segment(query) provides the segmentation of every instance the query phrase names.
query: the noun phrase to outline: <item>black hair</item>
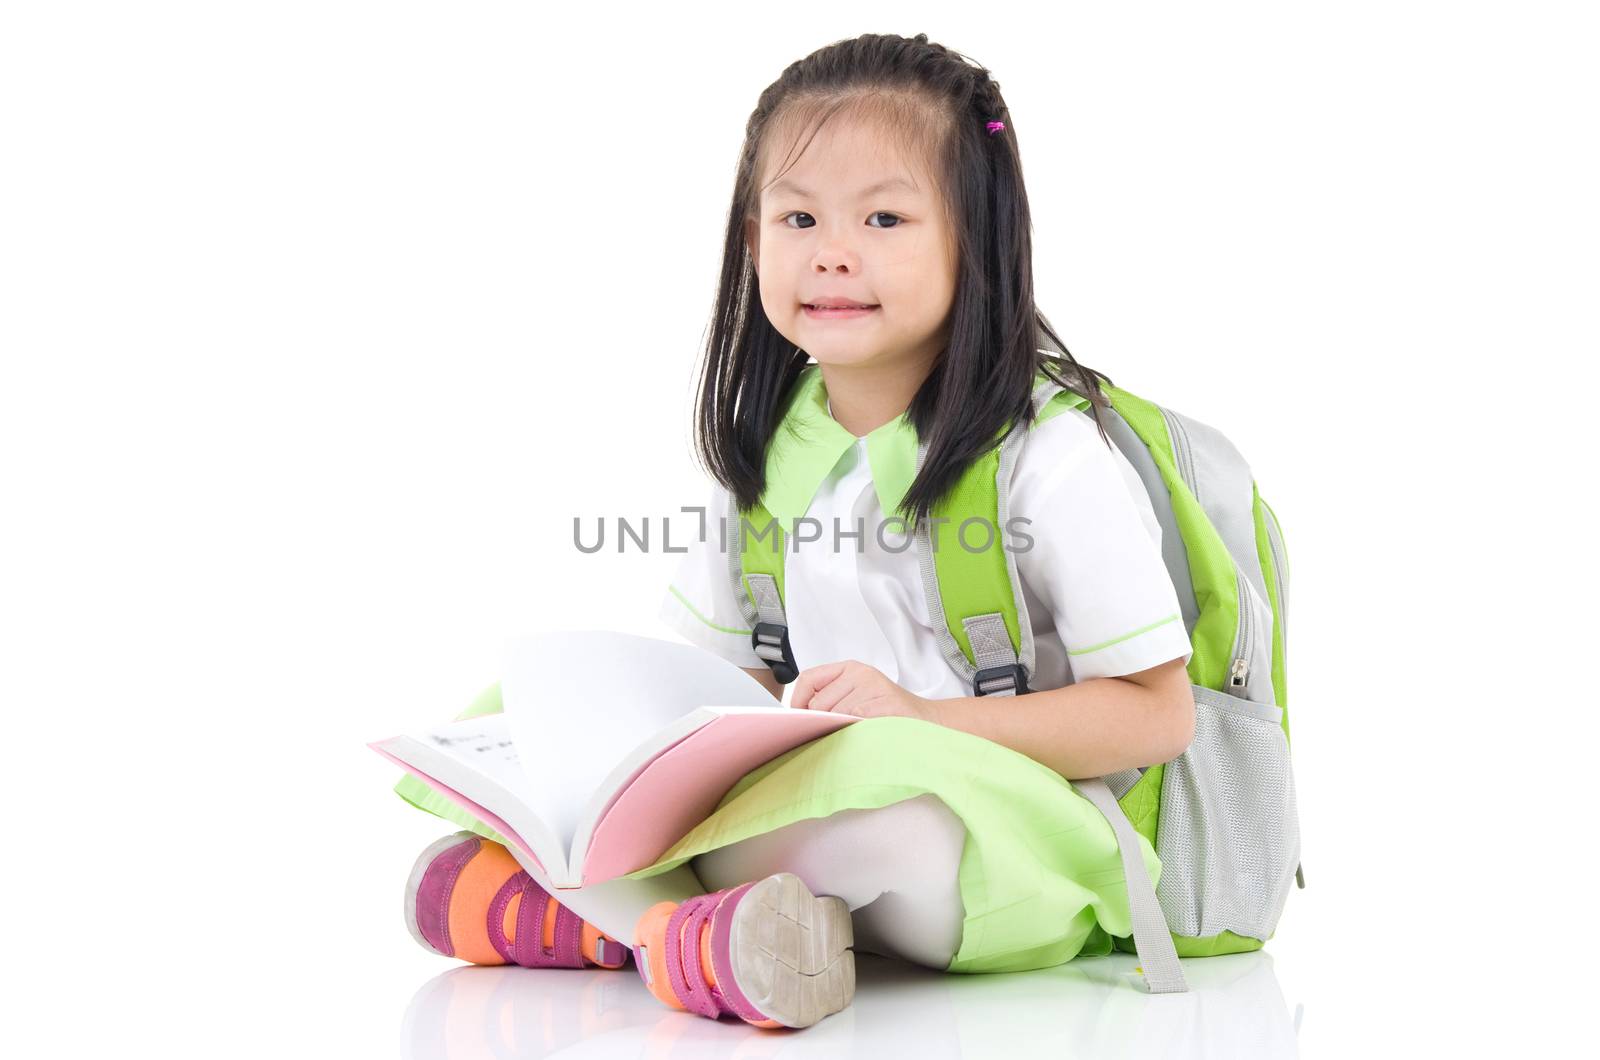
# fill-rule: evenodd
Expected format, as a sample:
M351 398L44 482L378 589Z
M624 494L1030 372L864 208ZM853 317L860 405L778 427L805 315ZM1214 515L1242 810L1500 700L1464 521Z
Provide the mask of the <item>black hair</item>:
M911 151L930 153L954 238L958 277L947 342L907 409L907 418L928 448L923 464L900 505L907 518L924 519L977 458L992 449L1006 428L1017 421L1032 425L1031 393L1037 372L1087 398L1102 439L1110 446L1099 409L1110 405L1098 386L1111 378L1077 363L1034 302L1030 216L1014 122L988 69L926 37L866 34L828 45L789 65L761 95L748 121L730 208L718 291L698 384L695 441L700 460L745 511L756 505L765 487L765 452L809 355L773 328L762 307L756 273L746 240L746 225L759 215L762 172L777 151L780 134L809 132L806 143L833 117L874 121ZM1004 129L991 135L991 121L1004 121Z

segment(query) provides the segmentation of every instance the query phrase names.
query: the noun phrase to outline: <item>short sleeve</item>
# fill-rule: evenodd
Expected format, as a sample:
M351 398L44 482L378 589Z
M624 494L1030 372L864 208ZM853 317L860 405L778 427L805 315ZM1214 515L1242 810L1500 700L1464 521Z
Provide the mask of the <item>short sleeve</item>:
M686 546L661 599L658 617L662 623L689 641L743 668L762 669L768 665L751 647L752 630L738 604L729 567L729 556L721 541L729 494L719 483L714 483L703 521L697 511L680 512L669 520L670 544L674 551Z
M1180 657L1187 662L1193 653L1175 590L1161 553L1161 531L1140 478L1122 454L1106 445L1089 414L1071 409L1034 428L1019 455L1012 480L1010 517L1028 519L1018 528L1033 541L1017 540L1018 575L1050 612L1076 682L1139 672Z

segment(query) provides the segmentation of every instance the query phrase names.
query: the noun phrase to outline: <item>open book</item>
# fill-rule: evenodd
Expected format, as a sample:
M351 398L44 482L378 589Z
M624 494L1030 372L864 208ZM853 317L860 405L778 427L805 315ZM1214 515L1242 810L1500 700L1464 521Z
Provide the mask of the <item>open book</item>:
M504 836L526 866L530 859L556 889L589 887L649 866L711 813L740 777L775 757L859 719L853 715L786 708L740 668L699 647L617 632L567 631L516 639L507 644L501 680L503 711L400 734L368 745Z

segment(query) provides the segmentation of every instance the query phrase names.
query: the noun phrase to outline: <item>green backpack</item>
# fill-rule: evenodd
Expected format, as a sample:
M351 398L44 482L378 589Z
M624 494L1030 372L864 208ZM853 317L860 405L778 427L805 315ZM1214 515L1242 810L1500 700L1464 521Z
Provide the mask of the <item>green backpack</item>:
M1107 384L1111 410L1103 410L1107 433L1143 481L1162 531L1162 551L1194 650L1188 666L1196 707L1195 735L1189 749L1170 762L1071 783L1106 815L1120 843L1133 921L1133 939L1117 938L1117 948L1138 953L1150 990L1158 992L1186 990L1178 958L1257 950L1273 935L1292 881L1302 886L1298 821L1288 739L1285 638L1289 567L1281 529L1238 451L1215 429ZM948 663L977 696L1027 693L1035 657L1013 552L1006 548L933 548L926 523L912 527L931 614L946 616L938 635ZM752 646L785 684L797 674L783 609L784 530L761 503L743 511L730 499L727 550L736 596L752 629ZM1005 528L1011 470L1026 430L1016 424L931 512L954 526L973 516ZM1039 374L1033 398L1037 422L1089 405L1089 400ZM1162 864L1158 888L1151 885L1133 832L1149 839ZM918 445L919 469L927 447Z

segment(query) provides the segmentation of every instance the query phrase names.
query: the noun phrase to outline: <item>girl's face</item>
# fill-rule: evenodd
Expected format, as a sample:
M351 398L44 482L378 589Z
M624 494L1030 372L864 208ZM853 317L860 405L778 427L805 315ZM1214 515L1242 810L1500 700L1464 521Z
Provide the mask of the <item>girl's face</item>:
M746 237L756 270L763 309L777 331L822 364L929 369L945 345L956 280L954 239L939 195L923 166L903 157L872 127L837 120L821 130L781 180L762 191L757 220L747 222ZM851 301L874 307L863 312L832 314L807 307L813 303Z

